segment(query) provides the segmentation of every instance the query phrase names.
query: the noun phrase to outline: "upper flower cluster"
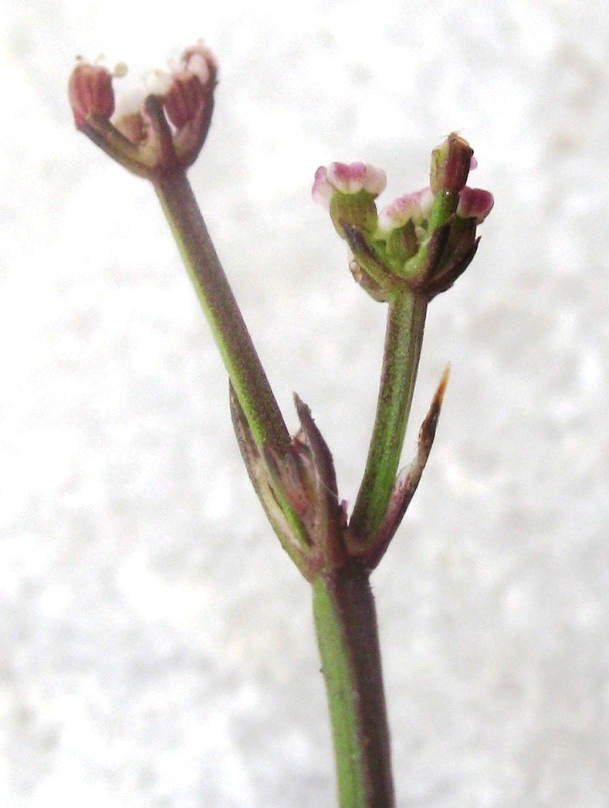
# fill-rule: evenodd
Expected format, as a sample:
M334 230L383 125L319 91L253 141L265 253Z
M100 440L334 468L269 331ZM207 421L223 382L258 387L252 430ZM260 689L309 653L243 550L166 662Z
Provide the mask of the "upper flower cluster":
M470 169L477 165L468 142L456 134L451 134L444 143L433 151L429 187L401 196L378 211L374 200L385 189L386 178L383 170L364 163L333 163L317 170L312 190L313 199L328 209L338 234L347 240L353 254L350 267L357 280L377 300L388 300L395 291L404 285L432 297L450 287L471 261L477 249L476 226L483 222L493 206L493 195L486 190L468 187L466 183Z
M103 66L80 61L73 70L69 82L69 98L77 127L119 162L136 173L146 176L187 167L194 162L203 144L210 126L213 107L213 95L217 79L217 63L211 51L201 42L185 51L171 73L156 73L157 91L149 94L138 108L121 114L115 114L116 107L113 80L124 75L127 69L121 66L112 72Z

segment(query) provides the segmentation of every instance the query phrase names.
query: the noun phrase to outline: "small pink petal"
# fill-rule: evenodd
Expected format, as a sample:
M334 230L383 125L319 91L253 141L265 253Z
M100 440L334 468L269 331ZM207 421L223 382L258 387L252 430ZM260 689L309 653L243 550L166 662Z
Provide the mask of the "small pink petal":
M375 197L386 187L386 176L384 171L371 165L360 162L349 164L334 162L327 167L321 167L317 169L312 190L313 199L324 207L329 208L330 201L334 193L355 194L363 190Z
M376 196L384 190L386 183L386 176L384 171L371 165L360 162L349 164L334 162L328 168L327 175L329 181L337 191L347 194L353 194L363 190Z
M413 221L414 225L419 225L428 218L434 199L433 191L429 187L403 195L387 205L379 212L379 229L389 231L403 226L409 221Z
M316 171L311 193L314 201L323 207L329 210L331 198L335 191L334 187L329 182L327 176L327 168L324 166L320 166Z
M494 197L489 191L482 189L466 187L461 190L459 197L459 204L457 210L457 216L463 219L474 218L479 225L484 220L490 212L494 204Z
M385 171L370 164L366 164L366 170L363 182L363 188L372 195L377 196L385 189L387 180Z
M371 165L360 162L349 164L334 162L327 167L327 180L335 190L345 194L353 194L364 190L376 196L383 190L386 184L386 176L384 171Z
M338 162L330 163L327 174L329 183L337 190L343 193L348 194L356 193L362 189L363 185L363 179L365 172L365 165L361 163L346 164Z

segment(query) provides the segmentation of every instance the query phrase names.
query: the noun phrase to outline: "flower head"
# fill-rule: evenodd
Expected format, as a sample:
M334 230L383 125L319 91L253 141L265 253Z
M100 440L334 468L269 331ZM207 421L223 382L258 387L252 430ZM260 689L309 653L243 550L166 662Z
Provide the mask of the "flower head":
M336 231L348 242L350 249L350 268L355 278L375 300L386 301L405 286L430 298L449 287L466 268L477 249L476 227L483 222L493 206L492 193L481 189L472 189L466 185L469 171L477 165L472 149L462 137L453 133L432 154L429 187L402 195L377 212L375 200L386 185L385 172L364 163L333 163L317 170L312 191L313 199L329 209Z
M186 168L193 163L203 144L210 126L217 73L217 63L211 51L201 42L185 51L172 73L155 73L155 89L142 100L140 95L135 108L115 114L116 105L112 83L114 78L124 75L125 70L111 72L104 67L80 61L74 69L69 81L69 98L77 127L119 162L134 172L145 176Z

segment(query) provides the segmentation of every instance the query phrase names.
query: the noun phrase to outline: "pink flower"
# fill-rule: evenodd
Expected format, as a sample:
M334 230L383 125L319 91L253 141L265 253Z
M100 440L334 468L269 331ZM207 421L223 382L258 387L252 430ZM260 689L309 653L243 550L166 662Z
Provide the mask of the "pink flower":
M317 169L312 190L312 199L329 210L331 197L337 192L350 195L365 191L375 197L384 190L386 183L386 176L384 171L371 165L360 162L349 164L333 162L327 168L323 166Z
M427 187L415 192L408 193L398 198L384 207L379 214L379 228L387 232L404 226L408 221L412 221L415 226L421 225L428 217L434 200L434 193Z

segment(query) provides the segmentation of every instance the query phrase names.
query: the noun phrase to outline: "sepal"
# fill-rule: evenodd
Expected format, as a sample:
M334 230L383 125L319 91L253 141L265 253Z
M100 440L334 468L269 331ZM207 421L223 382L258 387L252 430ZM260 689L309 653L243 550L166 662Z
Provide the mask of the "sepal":
M230 407L233 426L243 461L247 469L250 480L257 494L269 522L273 528L283 548L304 576L310 581L313 571L308 556L308 539L303 524L295 510L288 503L287 496L278 484L278 475L273 468L269 468L268 452L266 458L257 445L246 418L232 385L230 385Z
M419 432L417 454L409 467L401 470L397 476L384 520L373 543L367 546L364 552L360 554L369 570L373 570L380 562L401 523L418 486L434 441L445 392L449 377L449 367L445 368L440 381ZM354 553L358 552L358 544L349 547Z
M252 483L268 518L285 550L307 580L312 580L317 573L341 567L348 560L345 537L347 522L345 503L339 502L334 466L330 451L311 415L309 408L295 395L295 401L300 427L287 452L281 455L268 446L258 447L234 390L231 385L230 402L233 423L239 446Z

